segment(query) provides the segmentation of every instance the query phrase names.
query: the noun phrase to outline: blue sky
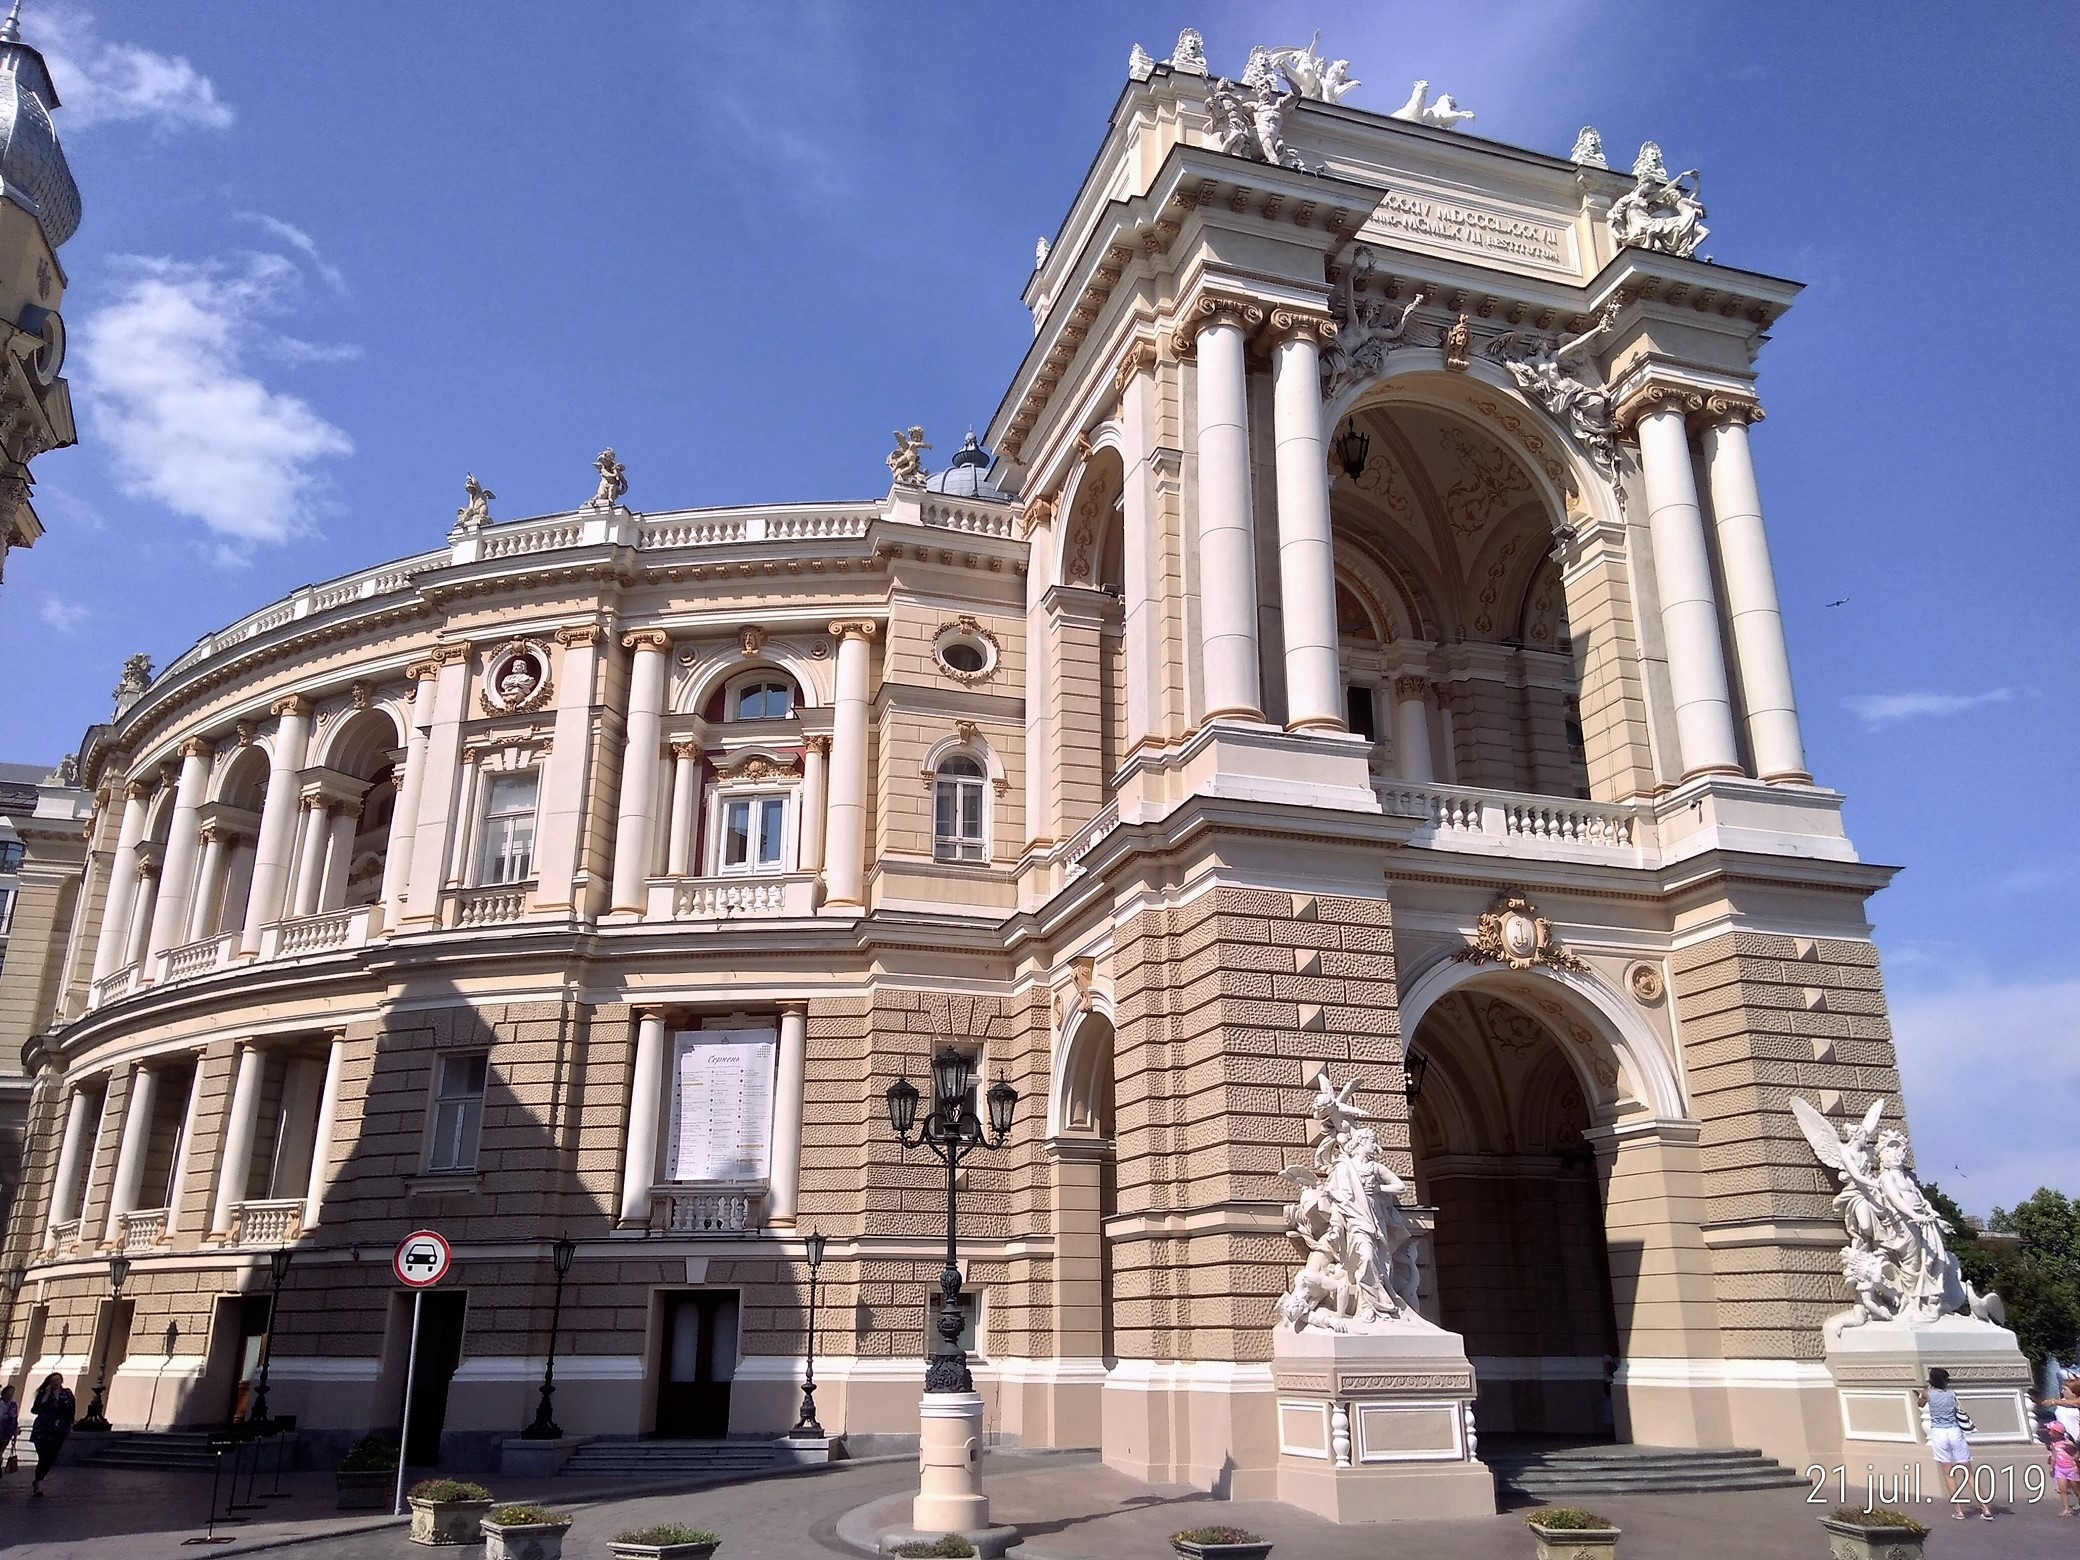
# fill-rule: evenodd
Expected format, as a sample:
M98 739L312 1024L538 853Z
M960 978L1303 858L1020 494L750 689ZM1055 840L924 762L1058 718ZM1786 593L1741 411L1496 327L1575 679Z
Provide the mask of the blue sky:
M610 442L629 466L635 508L874 494L891 427L923 422L943 454L990 414L1031 333L1018 299L1037 234L1053 232L1098 142L1136 40L1163 57L1183 24L1202 28L1214 66L1236 72L1250 43L1323 40L1364 82L1352 104L1391 110L1419 75L1477 111L1473 132L1562 154L1590 121L1621 161L1651 135L1677 168L1701 167L1716 257L1811 284L1764 356L1757 448L1814 770L1850 796L1849 822L1864 856L1910 869L1875 902L1922 1168L1978 1211L2062 1179L2080 1095L2080 967L2068 918L2080 885L2070 614L2076 591L2072 278L2075 14L2069 6L1698 4L837 5L103 3L32 0L25 27L50 54L87 220L65 252L83 445L38 462L45 541L11 557L0 605L0 759L54 761L107 706L122 657L142 649L163 663L202 634L302 584L439 544L473 469L505 518L571 506L591 492L590 456Z

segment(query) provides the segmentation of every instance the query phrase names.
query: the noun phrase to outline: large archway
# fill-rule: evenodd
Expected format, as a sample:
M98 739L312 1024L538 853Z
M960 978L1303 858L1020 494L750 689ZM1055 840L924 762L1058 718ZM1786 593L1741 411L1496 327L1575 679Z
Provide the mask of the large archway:
M1534 1005L1492 983L1469 983L1438 998L1420 1020L1410 1049L1428 1062L1413 1114L1412 1139L1417 1197L1436 1211L1431 1264L1439 1321L1462 1336L1479 1375L1478 1416L1484 1432L1594 1438L1612 1435L1615 1421L1606 1385L1619 1348L1596 1160L1586 1136L1596 1119L1594 1058L1570 1059L1569 1042Z

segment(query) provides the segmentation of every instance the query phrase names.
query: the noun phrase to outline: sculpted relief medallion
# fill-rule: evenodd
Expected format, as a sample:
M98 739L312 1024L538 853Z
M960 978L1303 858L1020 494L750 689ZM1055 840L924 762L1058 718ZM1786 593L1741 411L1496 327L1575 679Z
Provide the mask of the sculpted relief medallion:
M548 649L541 642L529 639L514 639L500 646L487 659L478 701L488 715L519 714L544 707L553 690Z

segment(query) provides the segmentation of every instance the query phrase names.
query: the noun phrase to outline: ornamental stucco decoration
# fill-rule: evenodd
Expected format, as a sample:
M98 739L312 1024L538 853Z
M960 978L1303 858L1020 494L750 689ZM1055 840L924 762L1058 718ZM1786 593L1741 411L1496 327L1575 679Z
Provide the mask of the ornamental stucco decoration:
M1417 1312L1419 1281L1418 1234L1400 1200L1406 1184L1387 1166L1368 1111L1351 1102L1364 1081L1357 1076L1335 1089L1326 1066L1319 1074L1309 1114L1319 1127L1310 1166L1288 1166L1280 1175L1299 1189L1299 1199L1284 1209L1289 1234L1308 1254L1277 1306L1281 1324L1295 1331L1364 1332Z
M1578 165L1603 169L1608 167L1607 157L1600 133L1594 126L1583 126L1569 155L1571 161Z
M501 716L524 713L544 707L553 692L549 650L540 640L515 638L501 645L487 657L479 694L479 705L487 715Z
M927 475L922 458L924 452L932 448L925 440L922 426L912 426L906 433L901 429L894 431L895 449L885 458L896 486L923 487Z
M1383 372L1388 356L1399 346L1420 344L1409 336L1413 314L1427 299L1420 291L1396 314L1390 314L1390 305L1385 299L1359 298L1358 293L1377 265L1372 249L1361 245L1355 250L1344 283L1337 336L1321 357L1325 394L1333 396L1350 385L1368 380Z
M1634 188L1614 201L1606 219L1615 242L1622 247L1632 247L1684 257L1691 256L1710 232L1704 224L1706 209L1700 200L1701 186L1698 169L1670 176L1657 142L1644 142L1633 166Z
M1429 95L1430 81L1417 79L1407 101L1387 117L1394 119L1453 131L1463 123L1473 120L1476 116L1473 112L1460 109L1450 94L1441 94L1433 101Z
M1503 364L1521 391L1561 422L1603 479L1616 485L1618 473L1617 423L1612 394L1566 371L1563 364L1588 352L1612 327L1618 307L1613 303L1587 332L1555 346L1537 340L1530 351L1503 358Z
M1909 1149L1906 1134L1895 1128L1878 1129L1886 1100L1876 1099L1856 1126L1843 1135L1812 1102L1793 1096L1791 1109L1815 1154L1835 1174L1840 1188L1832 1202L1849 1238L1840 1253L1843 1277L1857 1304L1824 1324L1828 1337L1868 1322L1926 1324L1957 1311L1997 1324L2005 1322L2005 1309L1997 1293L1980 1294L1962 1278L1957 1258L1947 1250L1945 1237L1952 1229L1928 1201L1907 1163Z
M1472 944L1453 955L1454 961L1502 963L1517 971L1541 967L1580 972L1588 969L1581 959L1561 946L1549 920L1539 916L1531 902L1520 894L1507 895L1479 917Z
M1204 76L1208 74L1203 37L1197 29L1187 27L1181 30L1172 55L1165 63L1175 72Z

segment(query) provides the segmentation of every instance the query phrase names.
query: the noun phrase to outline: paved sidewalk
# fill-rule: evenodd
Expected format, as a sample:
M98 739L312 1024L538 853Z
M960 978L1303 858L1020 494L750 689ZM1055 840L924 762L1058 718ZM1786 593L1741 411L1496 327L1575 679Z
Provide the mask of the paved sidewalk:
M1089 1459L1003 1453L992 1456L988 1481L995 1517L1025 1530L1024 1560L1162 1560L1176 1528L1217 1522L1253 1528L1278 1541L1278 1560L1530 1560L1531 1544L1519 1510L1484 1519L1343 1529L1274 1503L1217 1501L1200 1491L1139 1484ZM12 1560L176 1560L273 1549L287 1560L413 1560L401 1523L382 1517L334 1512L329 1475L297 1474L284 1481L295 1493L235 1530L234 1542L212 1548L184 1547L208 1496L208 1480L187 1474L61 1467L45 1500L29 1502L26 1476L0 1477L0 1549ZM564 1552L569 1560L607 1560L606 1540L623 1529L674 1519L714 1528L725 1536L719 1560L807 1560L853 1552L838 1537L839 1521L870 1507L901 1514L915 1481L914 1463L905 1458L743 1479L691 1482L670 1493L631 1481L550 1481L527 1489L492 1483L499 1497L543 1499L577 1516ZM1623 1527L1623 1560L1686 1560L1704 1553L1750 1560L1825 1560L1829 1549L1803 1489L1709 1495L1598 1498L1592 1505ZM1931 1560L2041 1560L2080 1552L2080 1521L2061 1520L2050 1502L2004 1511L1997 1521L1954 1523L1932 1510Z

